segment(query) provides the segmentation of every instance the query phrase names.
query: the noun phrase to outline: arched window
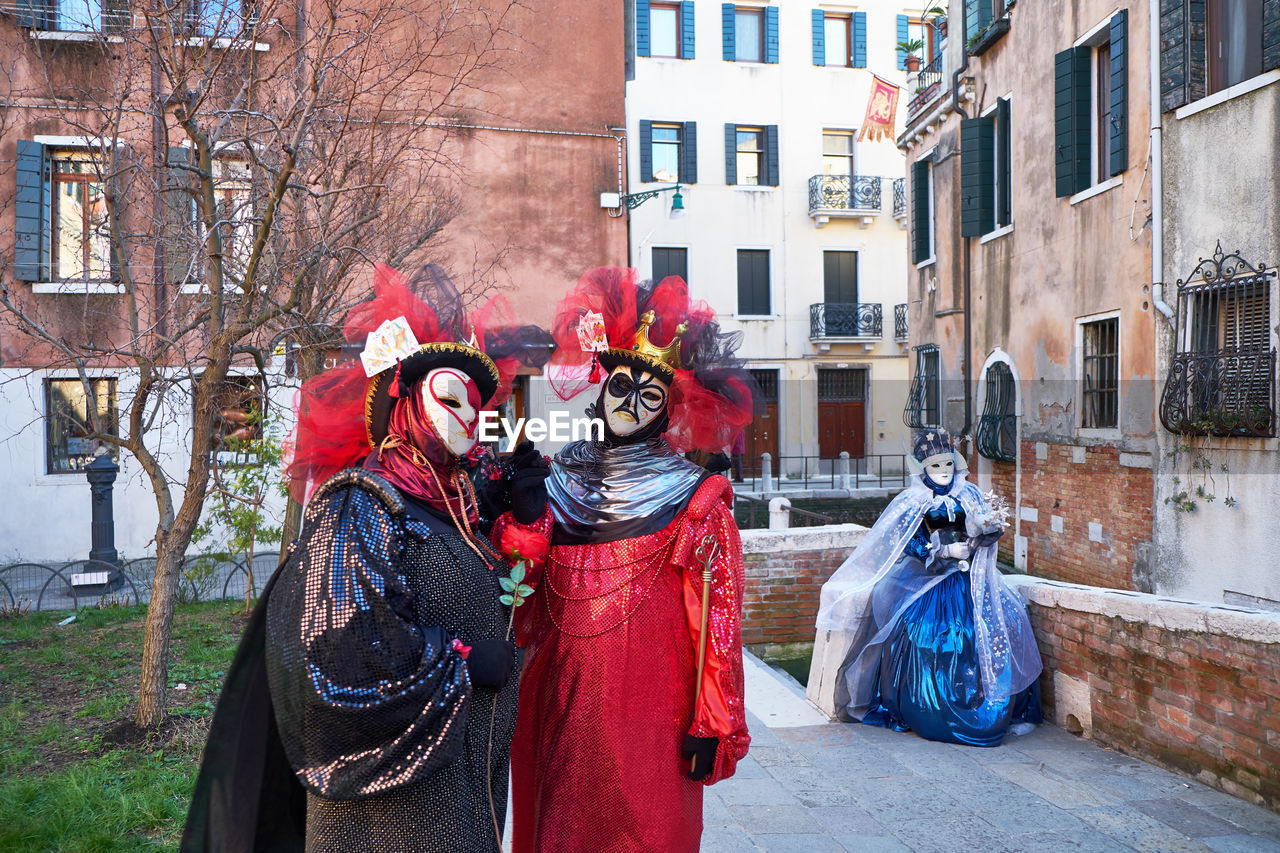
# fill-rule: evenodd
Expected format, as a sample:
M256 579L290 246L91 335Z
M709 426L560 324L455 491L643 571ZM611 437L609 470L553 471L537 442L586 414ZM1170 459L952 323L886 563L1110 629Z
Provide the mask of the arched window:
M1017 444L1015 414L1015 398L1016 390L1011 370L1005 362L994 362L988 368L985 375L986 396L983 410L977 429L976 444L979 454L986 458L1001 461L1012 462L1016 460Z

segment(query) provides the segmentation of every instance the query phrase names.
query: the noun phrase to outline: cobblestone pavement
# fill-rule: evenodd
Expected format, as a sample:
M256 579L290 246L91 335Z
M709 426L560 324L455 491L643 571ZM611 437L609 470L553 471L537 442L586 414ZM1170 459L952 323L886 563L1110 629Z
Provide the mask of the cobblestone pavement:
M755 715L766 707L753 702L748 684L752 749L734 777L706 790L702 851L797 851L801 853L927 851L998 853L1093 851L1100 853L1157 852L1280 853L1280 816L1046 724L1021 737L1010 736L996 749L972 748L928 742L915 736L856 724L828 724L769 728Z

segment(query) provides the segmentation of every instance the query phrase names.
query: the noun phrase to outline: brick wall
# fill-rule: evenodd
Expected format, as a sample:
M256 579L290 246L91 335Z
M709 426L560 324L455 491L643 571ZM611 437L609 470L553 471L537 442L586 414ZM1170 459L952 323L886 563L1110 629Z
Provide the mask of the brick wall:
M1150 591L1147 564L1152 536L1154 487L1149 455L1122 454L1115 446L1086 447L1038 442L1023 442L1020 449L1022 466L1020 534L1027 539L1027 572L1040 577L1111 588ZM1013 506L1015 498L1015 464L996 462L992 464L992 488ZM1006 535L1000 543L1000 559L1013 564L1014 536Z
M1041 681L1046 717L1067 728L1082 727L1085 734L1116 749L1143 757L1252 802L1280 811L1280 615L1039 581L1033 578L1012 577L1008 580L1029 600L1029 613L1046 669Z
M744 605L742 640L745 645L813 642L821 586L848 556L866 533L866 528L851 524L776 531L742 531L745 570Z

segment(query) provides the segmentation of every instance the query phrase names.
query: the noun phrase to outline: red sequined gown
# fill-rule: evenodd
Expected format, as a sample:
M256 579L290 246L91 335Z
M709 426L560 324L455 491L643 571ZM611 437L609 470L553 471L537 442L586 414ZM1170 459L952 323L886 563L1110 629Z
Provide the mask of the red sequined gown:
M743 575L741 544L732 513L732 487L724 477L712 476L700 485L684 508L663 530L613 542L576 545L554 544L531 598L517 613L517 637L528 650L520 691L520 708L512 751L514 852L565 853L572 851L696 851L702 831L702 787L731 776L750 743L745 721L740 627ZM695 715L696 658L702 599L702 564L694 552L709 533L719 541L719 555L713 565L707 653L700 697ZM720 738L713 773L698 783L687 778L690 762L680 756L685 734ZM550 512L535 527L550 532ZM506 515L498 524L514 523Z

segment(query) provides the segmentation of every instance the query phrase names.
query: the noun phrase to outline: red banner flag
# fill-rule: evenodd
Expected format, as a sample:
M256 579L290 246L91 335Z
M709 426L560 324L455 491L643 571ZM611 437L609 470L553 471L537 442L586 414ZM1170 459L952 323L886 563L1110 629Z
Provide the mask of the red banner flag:
M883 139L893 140L894 134L896 110L899 93L899 87L873 74L872 87L868 99L866 114L858 136L859 141L868 138L872 141Z

